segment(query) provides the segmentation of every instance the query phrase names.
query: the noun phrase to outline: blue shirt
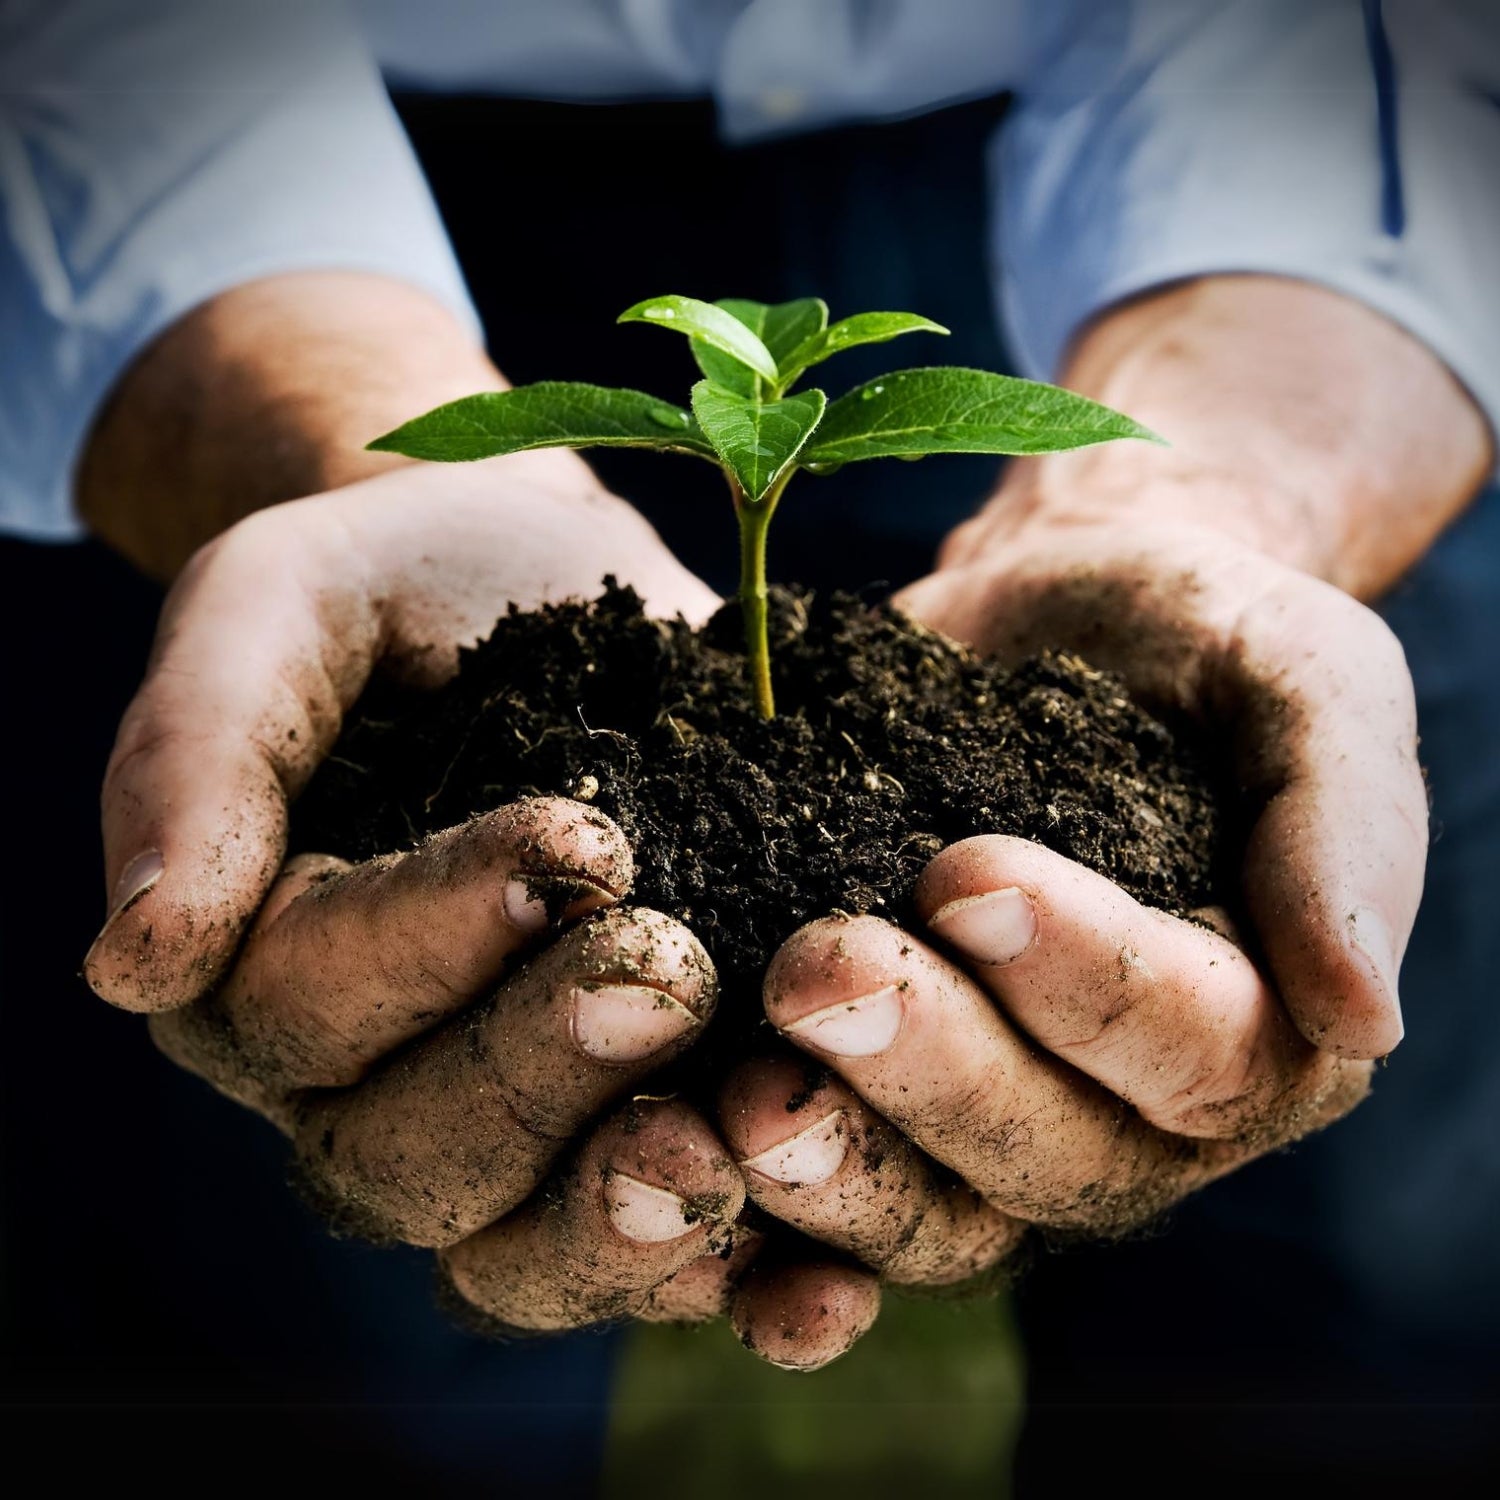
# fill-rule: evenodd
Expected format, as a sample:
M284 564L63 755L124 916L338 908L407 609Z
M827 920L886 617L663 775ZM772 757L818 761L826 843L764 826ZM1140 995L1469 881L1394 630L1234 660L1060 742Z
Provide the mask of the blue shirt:
M429 290L480 330L385 85L587 99L712 95L726 135L737 140L905 114L1009 89L1017 98L992 148L994 289L1009 344L1025 374L1054 376L1071 335L1101 307L1156 285L1205 272L1262 271L1319 281L1365 301L1426 341L1469 388L1493 422L1500 414L1500 303L1490 274L1500 234L1500 39L1472 0L908 0L360 0L7 0L0 28L0 528L40 539L73 537L72 476L96 411L123 369L152 338L198 303L249 279L301 269L342 268L392 275ZM497 142L494 179L474 191L505 192L505 143Z

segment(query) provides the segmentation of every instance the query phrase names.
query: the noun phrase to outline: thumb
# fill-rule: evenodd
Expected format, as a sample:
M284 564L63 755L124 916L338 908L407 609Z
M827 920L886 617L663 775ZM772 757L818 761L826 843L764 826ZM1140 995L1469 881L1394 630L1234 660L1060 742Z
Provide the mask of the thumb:
M106 772L102 797L102 826L110 915L83 962L84 978L100 997L129 1011L163 1011L185 1005L211 988L224 972L280 866L286 842L288 798L303 784L336 736L342 714L367 679L379 641L378 619L356 577L341 589L339 549L303 535L289 548L286 533L256 517L225 534L191 561L167 599L145 681L125 715Z

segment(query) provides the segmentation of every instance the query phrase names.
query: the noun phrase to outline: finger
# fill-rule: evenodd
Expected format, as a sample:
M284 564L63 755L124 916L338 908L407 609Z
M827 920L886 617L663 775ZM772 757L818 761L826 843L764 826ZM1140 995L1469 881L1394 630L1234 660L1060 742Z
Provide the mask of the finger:
M347 1086L359 1080L378 1057L439 1022L495 983L509 960L553 919L571 919L615 900L629 885L634 870L625 836L601 814L565 800L536 798L513 804L433 837L415 851L354 866L327 856L302 856L288 864L267 898L239 963L221 990L196 1004L152 1017L152 1034L162 1050L230 1096L282 1122L288 1095L299 1088Z
M1249 959L1224 936L1141 905L1108 879L1029 840L983 835L948 847L929 864L916 885L915 906L934 934L946 941L1011 1018L1042 1046L1098 1081L1164 1130L1200 1137L1254 1138L1267 1145L1306 1133L1332 1096L1362 1096L1370 1067L1316 1049L1298 1032Z
M773 1257L763 1253L736 1287L730 1309L732 1327L746 1348L771 1364L789 1370L811 1373L842 1356L873 1326L880 1309L880 1287L873 1274L861 1268L831 1260L801 1258L795 1253Z
M902 604L929 623L1007 660L1047 646L1075 648L1096 666L1121 671L1138 694L1231 729L1240 782L1263 806L1249 839L1243 874L1248 908L1284 1002L1298 1029L1315 1045L1351 1058L1381 1057L1402 1038L1398 972L1421 895L1428 835L1426 792L1417 758L1414 694L1400 643L1377 616L1341 591L1210 533L1170 526L1063 530L999 563L982 563L935 576L905 593Z
M295 1128L294 1102L281 1075L249 1064L233 1033L224 1023L213 996L180 1009L153 1013L146 1020L154 1044L179 1066L203 1078L224 1095L264 1116L289 1136ZM261 911L261 923L268 922L310 889L353 868L349 861L325 854L302 854L287 860Z
M1267 800L1249 838L1244 865L1247 906L1288 1009L1305 1037L1318 1046L1351 1058L1376 1058L1390 1051L1403 1037L1398 985L1399 967L1420 904L1428 842L1428 804L1417 754L1416 713L1411 679L1399 641L1376 616L1334 589L1310 585L1268 598L1245 623L1226 670L1226 691L1242 730L1241 776L1247 786Z
M902 930L873 917L823 919L799 930L775 955L766 975L765 1002L768 1017L792 1042L826 1060L866 1103L1008 1214L1028 1221L1101 1233L1120 1232L1152 1217L1218 1166L1217 1145L1166 1135L1063 1061L1036 1049L1013 1028L973 979Z
M765 1235L736 1223L726 1233L726 1242L723 1248L693 1261L653 1289L635 1311L635 1315L640 1321L689 1325L711 1321L727 1314L736 1285L765 1243Z
M352 1091L308 1096L300 1108L295 1148L308 1191L359 1233L433 1246L450 1244L519 1205L543 1178L555 1158L598 1111L692 1041L713 1009L715 986L712 964L687 928L651 910L631 909L600 913L565 934L478 1007L401 1053Z
M814 1239L854 1255L893 1284L948 1286L973 1279L1000 1264L1018 1244L1026 1228L938 1167L831 1075L810 1086L806 1064L789 1056L746 1063L728 1080L721 1103L721 1126L756 1206Z
M235 1071L282 1092L309 1087L346 1087L360 1080L379 1057L435 1026L495 986L509 962L551 926L614 903L629 889L634 865L624 834L601 813L564 799L532 797L435 835L410 853L389 856L310 881L302 874L275 887L234 969L219 994L164 1021L157 1032L204 1033Z
M277 873L286 842L287 798L300 788L336 736L342 714L367 678L381 635L374 607L352 594L330 604L330 591L309 586L339 542L310 527L290 552L277 529L258 517L243 523L196 555L167 598L144 683L124 716L108 766L101 795L105 864L112 914L84 960L84 977L101 997L128 1010L155 1011L183 1005L210 989L226 969L244 931Z
M645 1304L651 1291L723 1241L743 1205L743 1186L723 1147L707 1124L686 1105L663 1101L635 1101L594 1133L569 1171L520 1211L443 1251L439 1262L454 1291L484 1314L514 1328L558 1331L629 1315Z

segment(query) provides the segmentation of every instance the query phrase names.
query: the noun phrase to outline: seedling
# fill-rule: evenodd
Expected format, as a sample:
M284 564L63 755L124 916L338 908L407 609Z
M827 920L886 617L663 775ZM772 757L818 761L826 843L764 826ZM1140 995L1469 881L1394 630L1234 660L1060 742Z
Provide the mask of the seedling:
M434 461L470 461L537 448L605 446L651 448L690 454L716 463L727 479L740 529L740 592L751 689L761 716L775 716L767 636L766 538L769 525L790 479L800 470L827 474L850 462L885 457L914 460L935 453L1031 455L1077 448L1121 438L1162 441L1130 418L1061 388L985 371L955 367L906 369L874 379L829 402L822 389L791 390L807 370L846 349L920 332L946 334L949 330L917 314L890 312L860 313L830 325L823 300L808 297L774 305L736 298L712 303L670 294L640 302L621 315L619 321L654 323L686 335L703 378L692 387L689 410L635 390L553 381L467 397L436 408L369 443L369 448Z

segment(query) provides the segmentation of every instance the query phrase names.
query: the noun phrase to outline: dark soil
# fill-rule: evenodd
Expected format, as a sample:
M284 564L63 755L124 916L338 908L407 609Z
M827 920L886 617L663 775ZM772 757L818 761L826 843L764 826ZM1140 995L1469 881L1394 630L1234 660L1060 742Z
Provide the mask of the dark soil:
M704 943L718 967L723 992L706 1050L720 1058L742 1054L761 1022L760 977L773 951L801 923L836 910L908 920L915 877L943 845L979 832L1029 837L1106 875L1144 902L1179 914L1212 900L1223 830L1204 757L1130 700L1118 679L1066 654L1042 654L1010 671L848 594L819 599L778 591L772 605L778 718L759 720L745 687L737 607L726 606L703 631L646 619L633 592L610 587L598 601L508 614L487 641L463 654L459 675L438 693L418 694L379 683L357 705L334 752L296 807L293 844L358 859L393 850L525 794L564 794L586 800L615 819L630 839L639 869L632 899L682 919Z

